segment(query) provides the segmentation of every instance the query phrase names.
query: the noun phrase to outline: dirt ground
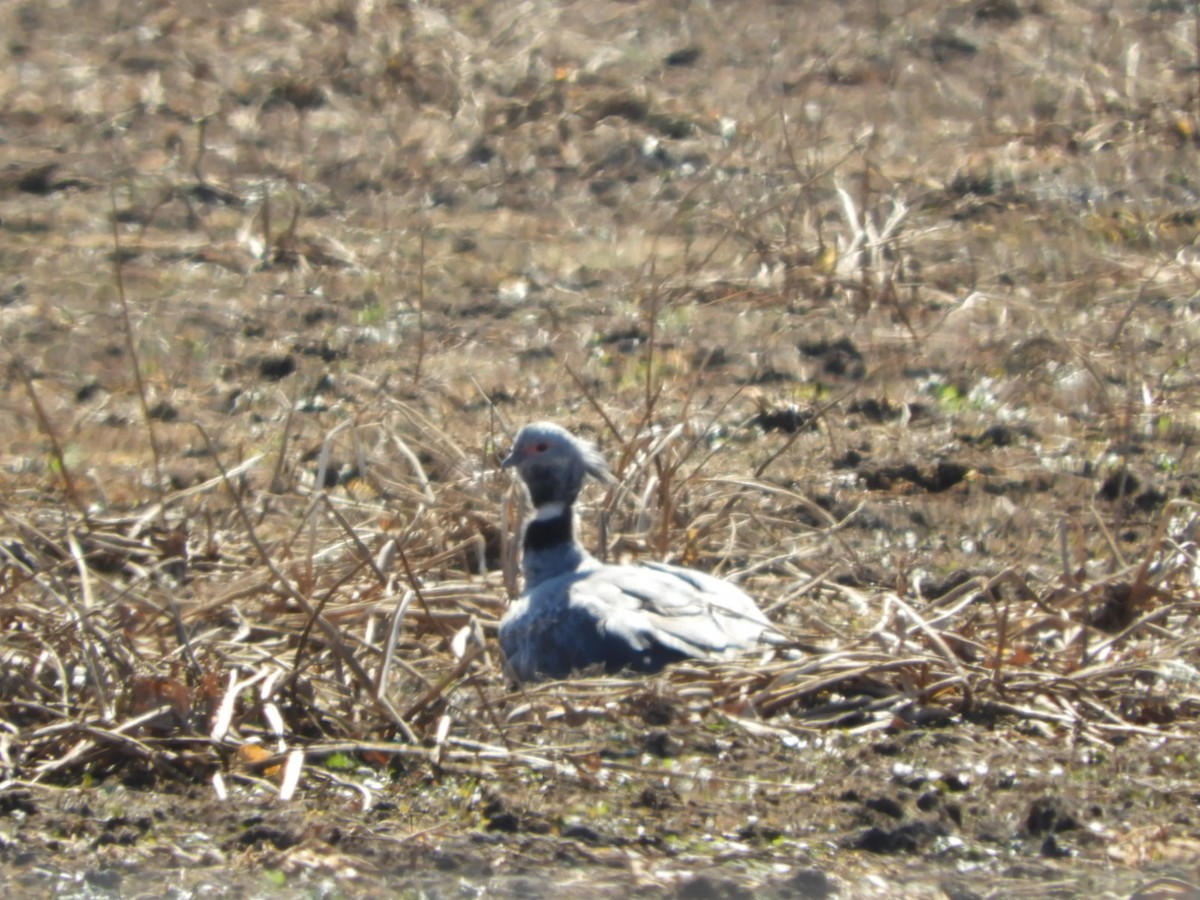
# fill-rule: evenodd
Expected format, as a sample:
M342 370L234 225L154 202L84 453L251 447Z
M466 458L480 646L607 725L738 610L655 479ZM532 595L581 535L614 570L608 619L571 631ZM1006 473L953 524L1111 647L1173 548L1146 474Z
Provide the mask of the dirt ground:
M1033 0L817 2L211 2L32 0L0 4L0 886L7 896L100 897L1061 897L1200 898L1200 562L1197 557L1200 293L1200 15L1191 4ZM545 418L595 438L620 479L583 495L584 539L602 556L680 561L738 581L795 642L790 655L677 666L652 678L597 677L517 687L504 675L494 628L516 586L513 543L522 497L496 464L517 426Z

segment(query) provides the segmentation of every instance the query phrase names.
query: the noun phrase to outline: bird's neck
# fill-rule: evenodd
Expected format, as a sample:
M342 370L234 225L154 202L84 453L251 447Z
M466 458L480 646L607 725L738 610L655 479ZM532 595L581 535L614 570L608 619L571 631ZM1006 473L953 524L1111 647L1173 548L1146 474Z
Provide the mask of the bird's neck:
M592 558L578 542L574 534L574 514L570 504L553 502L541 504L534 517L525 525L522 545L523 553L522 567L525 578L525 587L528 591L541 583L563 574L577 570Z

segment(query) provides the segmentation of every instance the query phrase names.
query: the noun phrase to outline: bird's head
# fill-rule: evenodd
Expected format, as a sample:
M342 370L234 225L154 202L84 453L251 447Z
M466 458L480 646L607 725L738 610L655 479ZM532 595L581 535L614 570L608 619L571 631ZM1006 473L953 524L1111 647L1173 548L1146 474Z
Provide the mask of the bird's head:
M515 468L526 485L532 504L539 509L549 504L571 505L577 497L585 475L589 475L601 482L613 481L609 468L592 442L576 437L556 424L542 422L526 425L518 433L510 453L502 462L502 468Z

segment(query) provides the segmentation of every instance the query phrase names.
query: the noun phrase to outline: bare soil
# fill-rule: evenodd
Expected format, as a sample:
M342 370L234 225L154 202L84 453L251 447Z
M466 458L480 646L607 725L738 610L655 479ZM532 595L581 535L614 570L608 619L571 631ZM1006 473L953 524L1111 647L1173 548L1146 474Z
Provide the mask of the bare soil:
M1184 3L881 0L875 3L461 2L25 2L0 5L0 750L0 887L8 896L796 897L1200 897L1200 671L1197 530L1200 298L1200 16ZM621 484L589 488L582 513L588 542L601 556L679 560L738 581L796 641L788 655L677 666L652 678L593 677L521 688L505 676L494 628L517 584L513 544L522 498L495 465L518 425L550 418L597 439Z

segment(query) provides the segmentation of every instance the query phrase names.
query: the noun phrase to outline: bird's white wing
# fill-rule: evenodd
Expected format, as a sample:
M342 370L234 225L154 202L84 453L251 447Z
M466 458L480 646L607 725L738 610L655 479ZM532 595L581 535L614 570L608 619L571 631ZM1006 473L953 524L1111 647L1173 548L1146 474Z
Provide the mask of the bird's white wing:
M732 651L749 649L778 636L750 598L732 585L701 573L658 564L602 566L574 581L569 588L569 606L586 611L606 637L621 639L640 651L656 643L691 657L723 656Z
M720 658L784 640L756 606L751 598L730 584L703 573L661 564L631 565L595 564L536 585L513 605L500 624L499 639L514 673L523 681L541 677L566 677L569 673L599 665L611 672L627 668L651 672L685 658Z

